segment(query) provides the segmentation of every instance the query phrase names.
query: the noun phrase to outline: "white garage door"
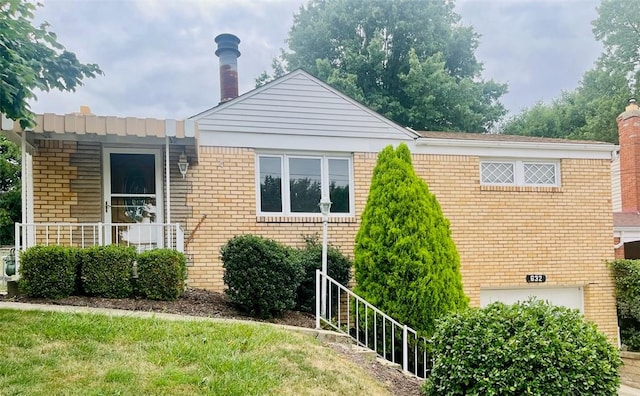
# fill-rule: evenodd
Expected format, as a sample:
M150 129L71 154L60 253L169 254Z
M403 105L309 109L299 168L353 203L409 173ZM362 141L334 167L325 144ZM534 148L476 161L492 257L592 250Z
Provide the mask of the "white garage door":
M553 287L551 288L527 288L505 289L481 289L480 298L480 302L482 307L498 301L508 304L526 300L531 297L535 297L541 300L545 300L554 305L563 306L574 309L578 309L584 313L583 294L583 287Z

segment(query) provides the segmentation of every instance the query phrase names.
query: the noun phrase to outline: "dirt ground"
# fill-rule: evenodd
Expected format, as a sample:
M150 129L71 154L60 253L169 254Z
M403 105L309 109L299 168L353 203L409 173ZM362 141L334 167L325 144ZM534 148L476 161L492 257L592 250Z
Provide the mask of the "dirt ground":
M58 300L44 299L34 299L23 296L13 297L11 301L65 305L83 306L153 312L159 312L218 318L253 320L257 319L245 315L230 302L223 293L214 292L198 289L188 289L181 298L175 301L156 301L141 299L112 299L74 296ZM420 387L423 382L412 377L407 376L397 369L383 365L375 361L371 361L347 348L331 345L334 350L349 358L368 372L375 378L386 386L393 395L413 396L421 395ZM272 323L312 328L315 326L315 320L313 315L295 311L287 311L282 317L263 321ZM8 297L0 295L0 302Z

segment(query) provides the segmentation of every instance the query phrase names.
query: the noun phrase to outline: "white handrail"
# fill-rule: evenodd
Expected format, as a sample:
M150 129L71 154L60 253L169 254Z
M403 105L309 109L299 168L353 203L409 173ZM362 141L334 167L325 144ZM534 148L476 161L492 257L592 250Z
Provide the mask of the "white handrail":
M430 345L428 340L418 335L417 331L395 320L338 282L328 276L324 277L327 282L326 290L325 309L321 306L322 280L322 271L316 270L316 328L320 328L323 323L334 330L351 336L358 345L371 349L377 353L380 357L400 365L403 370L418 377L425 378L431 370L432 362L429 351Z

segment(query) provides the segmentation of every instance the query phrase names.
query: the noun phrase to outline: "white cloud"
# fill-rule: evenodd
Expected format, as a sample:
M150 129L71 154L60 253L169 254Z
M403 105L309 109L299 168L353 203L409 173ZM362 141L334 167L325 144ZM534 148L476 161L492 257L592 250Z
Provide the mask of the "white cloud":
M293 15L306 0L213 0L209 1L133 0L45 0L45 5L38 13L38 19L50 22L60 41L83 62L98 63L106 75L85 82L75 93L41 93L33 108L37 112L67 113L76 111L80 105L90 105L95 114L167 118L184 118L216 105L219 99L218 60L215 54L214 36L221 33L234 33L241 39L240 50L242 54L238 62L240 93L253 89L255 78L263 71L269 71L272 58L279 55L293 21ZM561 90L574 88L583 73L591 67L600 50L591 33L590 21L595 17L595 0L557 2L525 0L514 1L500 0L487 1L460 0L456 8L463 17L463 23L472 25L483 36L476 55L485 65L484 77L510 83L510 92L503 101L514 112L541 99L548 100L559 95Z

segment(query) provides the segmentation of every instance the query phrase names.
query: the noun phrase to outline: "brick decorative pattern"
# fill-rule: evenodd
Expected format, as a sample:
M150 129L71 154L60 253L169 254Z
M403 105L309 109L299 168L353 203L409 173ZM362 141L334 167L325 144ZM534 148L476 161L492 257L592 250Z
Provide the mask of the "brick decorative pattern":
M478 157L446 155L413 155L413 161L417 174L427 181L451 224L452 234L461 257L463 284L472 305L480 305L480 289L503 287L536 287L525 283L525 273L545 273L548 281L540 287L579 286L584 288L585 315L613 340L617 340L617 324L612 282L604 261L613 259L612 238L611 193L609 179L609 160L566 159L561 161L562 187L535 187L480 187ZM274 239L289 245L303 246L303 236L322 234L321 217L306 218L256 217L255 153L252 149L240 148L200 147L199 164L190 167L186 179L172 172L172 180L179 182L180 187L172 188L174 221L181 220L185 230L185 237L190 236L203 215L208 216L193 236L187 251L192 260L189 270L189 286L220 291L224 289L220 248L234 235L251 233ZM78 204L78 192L72 185L78 185L78 167L71 164L70 158L77 158L77 142L41 141L34 159L35 222L75 222L73 206ZM352 256L355 236L368 193L372 171L377 159L377 153L354 153L353 158L355 193L355 216L332 219L329 228L329 242ZM172 161L180 153L171 151Z

